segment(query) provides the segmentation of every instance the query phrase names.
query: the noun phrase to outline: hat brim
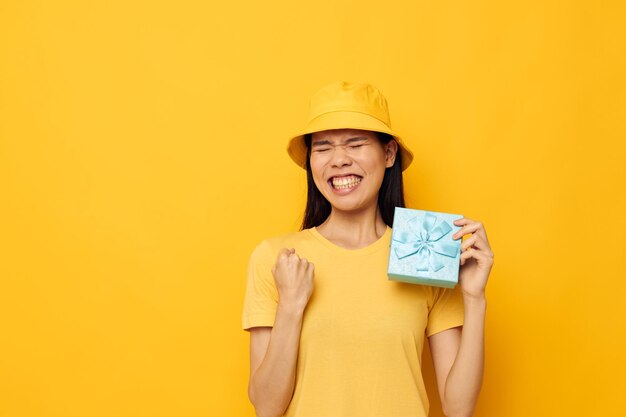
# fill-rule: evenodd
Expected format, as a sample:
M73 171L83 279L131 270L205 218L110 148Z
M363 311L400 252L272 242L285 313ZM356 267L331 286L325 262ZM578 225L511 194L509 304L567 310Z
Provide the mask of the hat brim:
M403 140L384 123L368 114L349 111L335 111L323 114L313 119L307 124L306 128L290 139L286 150L294 162L302 168L306 169L307 148L304 139L304 135L322 131L338 129L354 129L380 132L390 134L396 141L401 149L402 166L402 170L407 169L413 159L413 153L404 145Z

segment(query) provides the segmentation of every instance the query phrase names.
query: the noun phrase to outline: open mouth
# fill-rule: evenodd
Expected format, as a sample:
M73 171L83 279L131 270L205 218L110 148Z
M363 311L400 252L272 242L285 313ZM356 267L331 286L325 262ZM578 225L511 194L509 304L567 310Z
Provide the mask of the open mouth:
M332 188L336 190L344 190L353 188L357 186L361 181L362 177L355 175L351 174L349 175L341 176L337 176L331 177L328 181Z

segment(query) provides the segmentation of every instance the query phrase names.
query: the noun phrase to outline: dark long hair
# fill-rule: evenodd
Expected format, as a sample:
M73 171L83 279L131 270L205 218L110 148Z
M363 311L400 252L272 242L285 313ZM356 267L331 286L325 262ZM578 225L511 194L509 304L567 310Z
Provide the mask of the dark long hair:
M383 220L390 228L393 225L394 207L405 207L404 199L401 154L401 150L399 146L393 167L386 168L378 196L378 204ZM307 201L302 224L301 230L319 226L327 219L331 212L331 205L315 185L310 167L311 134L308 134L303 137L307 148L306 169L307 173ZM377 132L378 137L382 144L386 144L390 141L395 139L389 134Z

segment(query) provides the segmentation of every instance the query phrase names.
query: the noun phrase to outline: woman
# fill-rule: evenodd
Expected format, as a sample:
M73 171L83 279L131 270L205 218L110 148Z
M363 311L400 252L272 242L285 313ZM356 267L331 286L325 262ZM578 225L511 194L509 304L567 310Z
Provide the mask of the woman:
M428 337L444 413L448 416L472 416L482 381L484 344L485 288L493 262L493 256L483 224L467 218L456 220L455 224L462 227L453 237L458 240L466 236L461 247L459 283L454 290L390 281L386 274L394 206L404 206L401 172L411 164L412 154L390 127L386 100L373 85L340 82L324 87L311 100L309 123L304 131L289 142L288 151L293 160L307 170L308 188L307 205L301 231L261 242L251 255L243 317L243 328L250 331L250 370L249 397L259 417L281 416L314 417L354 416L399 417L428 415L428 402L421 372L421 361L424 337Z

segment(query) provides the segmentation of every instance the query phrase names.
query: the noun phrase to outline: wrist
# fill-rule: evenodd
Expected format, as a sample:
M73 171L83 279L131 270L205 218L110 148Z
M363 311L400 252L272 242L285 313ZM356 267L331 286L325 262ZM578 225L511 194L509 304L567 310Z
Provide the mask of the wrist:
M482 292L477 294L473 294L463 293L463 298L465 305L474 306L485 306L486 304L486 297L484 292Z
M277 313L281 313L290 316L295 317L299 317L303 316L304 312L306 306L303 306L298 303L283 301L279 301L277 309Z

